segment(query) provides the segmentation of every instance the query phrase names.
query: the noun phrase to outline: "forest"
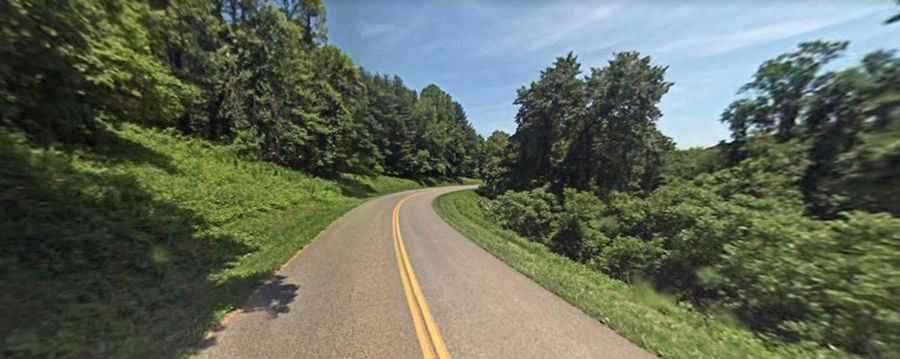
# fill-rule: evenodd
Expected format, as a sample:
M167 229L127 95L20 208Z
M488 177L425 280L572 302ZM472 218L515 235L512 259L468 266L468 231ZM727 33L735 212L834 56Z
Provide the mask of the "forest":
M96 145L104 128L124 122L179 130L183 134L233 146L249 158L256 158L326 177L340 173L387 174L431 182L475 175L481 139L471 126L461 105L435 84L416 91L407 87L399 77L370 73L355 65L349 56L327 41L326 10L322 1L298 0L173 0L90 0L86 1L17 0L0 3L0 24L3 30L0 48L4 60L0 66L0 124L24 133L37 144L68 143Z
M712 147L681 150L655 126L660 118L659 101L673 84L664 80L667 68L636 52L615 53L606 65L583 72L573 53L557 58L534 82L518 90L515 134L496 132L486 139L481 206L502 226L590 268L627 283L645 284L703 312L732 316L759 335L790 343L835 348L875 359L900 356L900 217L900 59L892 49L867 53L857 65L841 69L828 68L828 63L843 55L848 42L811 41L799 44L796 50L765 61L719 118L731 130L731 139Z

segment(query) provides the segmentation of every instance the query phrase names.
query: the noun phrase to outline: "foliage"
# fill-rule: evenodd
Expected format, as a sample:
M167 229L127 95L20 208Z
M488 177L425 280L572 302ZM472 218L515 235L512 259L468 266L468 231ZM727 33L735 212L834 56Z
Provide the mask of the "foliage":
M581 71L577 58L572 52L565 57L558 58L552 66L541 72L539 80L534 82L527 88L523 87L519 89L515 103L519 108L516 118L517 129L510 139L510 143L516 156L509 174L514 187L524 189L537 187L551 182L559 173L559 166L566 152L567 129L580 117L585 98L585 83L577 77Z
M731 165L754 155L746 153L752 137L762 137L773 132L780 142L797 141L809 144L808 153L803 156L808 164L803 175L801 186L809 212L823 219L835 218L842 211L858 209L871 211L892 210L896 214L892 195L882 196L854 191L858 188L878 188L877 183L891 183L890 173L879 173L877 167L859 166L848 159L865 157L867 153L892 151L884 131L891 132L898 117L897 109L900 105L900 61L893 52L877 51L865 56L860 65L838 71L822 72L823 67L838 56L847 46L846 42L813 41L801 44L796 52L781 55L764 63L743 90L756 96L735 101L723 113L721 121L730 124L733 141L729 146ZM862 178L878 179L869 183L850 184L851 178L856 181ZM883 165L891 162L886 158L882 158ZM886 188L886 194L895 192Z
M511 159L511 155L509 151L509 134L499 130L496 130L484 141L479 156L478 162L481 166L478 170L480 178L484 179L484 184L478 188L479 192L491 196L497 196L506 185L505 182L508 181L508 164Z
M636 52L617 53L606 67L591 69L591 75L579 79L580 65L573 53L558 58L552 66L541 72L540 78L528 87L520 89L515 103L520 106L516 117L517 131L509 139L510 158L504 162L504 170L492 170L495 174L487 183L487 191L500 193L507 189L521 190L550 185L555 193L561 193L562 188L569 187L605 195L613 191L651 190L659 184L663 155L675 148L673 142L657 130L654 124L662 114L656 106L672 84L664 81L665 67L651 65L650 57L642 57Z
M863 208L875 211L882 211L894 214L900 213L900 189L897 185L900 180L900 121L894 121L894 123L876 132L866 133L860 136L860 143L852 150L838 156L835 163L837 181L828 184L827 188L839 194L846 208Z
M439 182L445 179L476 175L482 141L471 126L461 105L453 100L451 96L435 85L429 85L418 94L405 86L400 78L369 74L363 71L362 76L368 90L364 107L357 115L368 126L374 142L379 150L380 167L387 173L407 177Z
M12 0L0 2L0 90L0 126L22 128L33 138L43 142L93 143L95 133L103 128L98 119L117 121L127 118L134 122L167 124L179 115L183 107L182 99L190 97L194 89L173 76L169 68L150 51L152 33L146 26L153 16L148 6L144 2L107 0L63 1L44 0Z
M508 192L498 197L492 204L493 211L504 226L523 236L541 242L546 242L555 231L558 225L555 215L559 211L556 197L552 194L541 189L537 189L527 192Z
M725 293L725 303L733 307L753 325L794 338L839 346L873 357L894 357L900 354L900 306L896 299L900 285L900 220L887 215L852 211L838 220L824 222L814 221L798 216L754 219L753 225L744 230L743 239L729 244L722 259L709 275L714 276L716 287Z
M588 104L585 116L568 125L568 149L562 168L562 186L584 190L590 190L601 195L614 191L650 191L658 185L662 156L675 148L671 140L656 129L655 124L662 114L656 106L672 84L664 80L665 67L651 65L650 56L641 57L637 52L616 53L606 67L591 69L591 75L585 79L587 97L584 102Z
M93 150L64 146L36 150L23 136L5 133L0 138L0 232L4 233L0 258L4 270L0 276L0 333L4 339L0 353L9 358L53 357L68 358L97 357L173 357L199 342L225 312L243 305L249 294L271 277L271 273L335 219L370 196L417 187L414 181L385 177L342 176L339 181L327 181L269 163L242 160L235 156L235 150L161 131L128 126L123 130L105 131Z
M877 51L864 57L860 65L830 72L822 70L847 47L847 43L817 41L801 44L798 50L765 62L741 92L747 96L727 106L720 119L732 129L732 141L711 148L673 151L671 143L652 126L659 113L654 105L670 86L662 79L665 69L634 53L620 54L577 86L578 63L573 56L558 59L529 89L520 90L519 128L500 160L503 170L494 169L482 193L495 198L484 205L498 224L594 270L629 283L645 282L709 313L730 313L758 333L805 346L817 345L834 347L875 358L898 356L897 274L900 269L900 220L892 216L898 214L900 111L900 62L893 52ZM542 190L527 190L541 185L560 196L555 197Z
M441 196L434 203L435 209L449 223L474 242L504 262L638 345L664 358L852 358L856 356L841 351L795 343L783 343L759 336L732 320L701 312L657 293L645 286L629 284L613 279L603 273L552 252L547 246L522 237L495 221L486 198L480 197L472 191L460 191ZM584 206L591 206L591 193L584 193L576 200L588 202Z
M509 210L521 207L534 208L532 192L507 192L486 205L505 226L530 239L548 244L548 248L596 270L630 283L648 280L660 289L678 295L681 299L715 311L732 311L752 328L788 340L837 346L874 357L891 357L896 351L896 313L899 304L894 300L897 285L892 279L900 269L899 220L886 214L851 213L835 220L823 221L804 216L804 198L799 188L804 168L791 160L807 151L802 144L756 141L749 152L752 156L735 166L687 179L676 178L644 197L616 191L603 200L590 193L569 189L561 199L562 206L540 211ZM526 223L555 223L542 228L558 228L546 242L546 232L522 231L522 225L510 226L517 217ZM518 200L519 207L509 204L511 198Z
M680 150L677 149L667 153L663 159L663 166L660 170L665 183L680 179L692 179L702 174L716 171L725 167L727 150L718 145L717 147L703 148L698 147Z
M397 82L384 86L356 66L338 47L327 44L326 9L321 0L266 0L244 1L171 0L167 1L109 0L67 1L19 0L0 3L0 56L0 126L23 131L45 143L93 143L105 123L133 122L179 128L183 133L224 144L236 144L245 157L261 159L330 178L342 172L369 174L387 173L424 180L439 180L475 175L481 141L469 123L461 106L434 84L422 90L421 96ZM390 87L402 86L406 94L396 91Z

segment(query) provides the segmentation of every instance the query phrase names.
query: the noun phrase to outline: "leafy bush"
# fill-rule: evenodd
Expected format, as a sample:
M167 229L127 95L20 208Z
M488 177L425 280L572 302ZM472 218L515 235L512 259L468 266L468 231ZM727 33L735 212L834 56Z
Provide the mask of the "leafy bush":
M840 346L874 357L897 357L900 353L900 264L900 220L889 215L852 212L838 220L825 222L799 219L770 218L754 227L743 240L730 244L721 262L715 266L722 289L728 293L725 301L739 311L747 321L758 327L799 339Z
M775 171L789 161L790 154L803 150L803 146L789 143L763 150L769 156L754 156L733 167L703 175L692 181L675 179L644 197L614 191L604 200L588 192L566 190L559 206L554 206L553 195L541 190L505 193L489 206L502 220L505 226L532 240L546 243L550 249L613 277L630 282L646 279L686 300L708 307L731 311L755 329L790 340L836 346L874 357L893 357L898 353L898 296L900 289L900 220L885 214L852 212L835 221L822 221L805 215L805 205L797 184L804 167L795 164L794 171Z
M604 224L614 225L616 222L604 223L601 215L604 211L605 207L604 203L592 193L586 192L581 192L571 189L567 189L564 194L564 203L562 212L558 214L560 226L560 230L554 234L551 240L551 248L556 252L580 261L589 261L596 256L603 247L609 244L610 240L603 231Z
M546 242L558 228L557 214L559 210L556 196L542 189L518 192L511 191L497 197L492 206L493 210L505 227L535 241Z
M552 252L545 246L515 234L491 218L490 205L482 205L488 200L471 191L459 191L439 197L433 204L440 215L458 230L487 251L538 283L638 345L656 353L660 358L709 358L722 359L766 358L815 359L836 358L848 359L856 357L843 351L802 343L783 343L766 336L757 336L754 332L725 316L706 314L682 303L678 303L644 285L629 285Z
M861 136L860 143L852 150L839 156L836 161L835 167L840 176L823 184L823 192L838 197L836 201L845 209L857 209L875 212L882 211L889 212L896 216L900 214L900 186L896 185L900 177L900 120L893 123L872 133Z
M722 147L725 146L717 146L709 148L693 148L682 150L676 150L666 153L661 171L661 175L665 178L665 182L669 182L678 178L685 179L691 179L705 173L711 173L724 167L726 153Z

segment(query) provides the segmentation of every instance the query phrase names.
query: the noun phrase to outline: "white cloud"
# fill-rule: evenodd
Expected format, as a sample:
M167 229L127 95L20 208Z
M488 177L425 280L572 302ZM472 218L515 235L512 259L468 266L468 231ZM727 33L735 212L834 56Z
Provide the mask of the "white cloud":
M585 13L574 13L572 18L561 22L556 19L550 19L547 24L549 26L536 32L537 39L532 39L531 43L525 46L525 51L532 52L540 50L558 43L568 35L596 22L612 14L615 8L614 6L601 6Z
M705 57L730 52L742 48L784 39L813 31L870 14L871 10L850 12L838 16L798 19L768 24L723 34L703 35L689 37L671 42L655 49L659 52L678 52L690 57Z
M550 6L531 8L527 13L519 13L516 17L508 18L496 22L490 32L492 39L485 41L485 46L480 49L481 55L518 53L527 54L540 51L563 42L576 33L592 26L615 13L619 6L612 4L606 4L598 6L572 6L568 4L554 4ZM508 9L498 8L490 9L483 7L478 10L481 14L491 14L498 17L508 16Z
M377 37L400 30L398 25L392 24L368 24L361 27L360 34L363 39L368 39Z

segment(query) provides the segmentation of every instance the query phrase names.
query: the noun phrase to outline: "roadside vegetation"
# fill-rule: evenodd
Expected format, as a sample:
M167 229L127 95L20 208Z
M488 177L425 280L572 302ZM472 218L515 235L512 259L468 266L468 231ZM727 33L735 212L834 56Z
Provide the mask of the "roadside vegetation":
M4 358L62 357L174 357L198 343L226 312L243 306L251 292L265 283L277 269L335 219L370 196L419 187L415 181L382 176L374 177L344 175L334 180L320 179L270 163L238 159L234 149L164 131L130 125L121 130L108 130L91 151L67 146L45 149L34 148L21 136L5 134L0 137L0 189L0 231L3 235L0 282L0 311Z
M471 190L448 193L436 199L434 206L439 215L464 235L496 257L636 344L664 358L849 358L853 356L843 352L796 345L773 345L772 341L756 335L734 318L706 313L680 303L673 297L661 294L647 282L626 283L555 252L546 245L522 236L504 226L492 209L490 200Z
M447 216L470 235L481 236L499 226L521 235L487 235L535 252L537 247L523 245L521 236L568 260L547 256L533 264L516 264L525 260L514 256L508 259L527 273L538 263L579 274L588 269L627 284L648 286L709 321L727 319L749 329L734 338L708 337L730 343L752 332L771 348L807 348L810 354L847 353L874 358L899 357L900 349L900 191L900 60L892 50L867 53L858 65L829 71L828 63L844 54L847 42L813 41L763 63L720 118L732 130L732 139L706 149L676 150L673 142L655 127L661 114L656 104L673 84L664 80L666 68L635 52L618 53L603 67L590 69L584 77L574 54L560 57L531 84L518 90L517 130L512 136L498 131L487 138L480 200L468 194L445 199L479 213L479 222ZM593 300L580 297L591 284L552 283L573 279L541 272L537 280L593 314ZM631 330L639 315L613 325L641 344L659 340L646 338L654 329ZM666 345L646 344L661 354L678 351ZM746 348L749 357L774 356L760 350ZM712 349L700 352L709 357L721 357ZM674 313L670 320L680 322L683 315ZM701 336L708 327L694 325ZM697 357L686 352L674 357ZM786 357L799 356L791 349Z
M472 128L461 105L435 84L417 91L407 87L399 77L370 73L356 66L342 50L326 43L326 10L322 1L98 0L0 0L0 267L0 356L7 358L168 358L185 354L227 311L243 306L248 295L328 224L366 198L427 184L456 183L476 175L482 140Z

